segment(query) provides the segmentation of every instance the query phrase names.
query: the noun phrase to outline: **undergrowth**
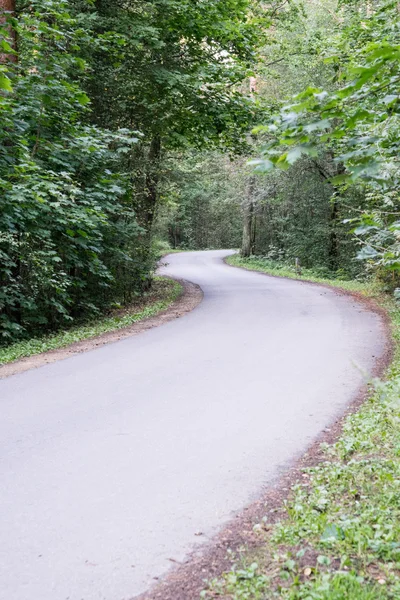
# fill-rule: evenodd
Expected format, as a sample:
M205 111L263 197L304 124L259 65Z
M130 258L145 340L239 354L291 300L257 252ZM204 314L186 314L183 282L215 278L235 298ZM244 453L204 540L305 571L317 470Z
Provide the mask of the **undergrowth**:
M63 348L73 343L88 339L127 327L146 318L152 317L169 307L178 297L182 291L182 287L179 283L172 280L156 277L153 288L146 296L135 303L106 317L100 318L66 330L40 337L35 337L0 348L0 365L9 363L16 360L45 352L51 350Z
M400 599L400 326L400 314L395 301L379 292L373 283L332 281L303 272L303 279L326 283L366 295L385 308L391 319L395 349L393 361L384 381L373 380L369 397L358 412L347 417L341 437L337 443L323 446L324 460L312 468L304 470L301 479L292 489L284 508L284 514L278 523L272 523L273 519L267 508L263 521L254 527L261 539L257 551L243 551L230 571L211 583L202 593L203 598L222 598L238 600L266 600L274 598L289 600L389 600ZM299 278L296 273L258 259L244 260L237 256L228 258L228 263L272 274Z
M271 275L293 279L325 284L353 292L359 292L368 297L374 296L381 293L381 288L378 283L373 280L365 280L347 279L339 277L334 278L326 269L309 269L301 268L301 273L299 274L294 266L260 257L241 258L239 254L234 254L225 259L227 263L233 266L243 267L249 270L261 271Z

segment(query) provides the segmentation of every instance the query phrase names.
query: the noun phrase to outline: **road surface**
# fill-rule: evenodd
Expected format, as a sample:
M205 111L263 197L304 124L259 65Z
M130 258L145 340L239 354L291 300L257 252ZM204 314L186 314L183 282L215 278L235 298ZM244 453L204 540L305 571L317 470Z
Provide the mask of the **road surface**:
M228 250L171 255L163 272L201 284L205 300L189 315L137 336L0 381L1 496L0 600L128 600L149 588L176 561L180 561L198 544L208 540L235 513L253 500L351 401L376 360L384 351L384 331L380 319L352 299L313 285L268 277L223 265L222 258Z

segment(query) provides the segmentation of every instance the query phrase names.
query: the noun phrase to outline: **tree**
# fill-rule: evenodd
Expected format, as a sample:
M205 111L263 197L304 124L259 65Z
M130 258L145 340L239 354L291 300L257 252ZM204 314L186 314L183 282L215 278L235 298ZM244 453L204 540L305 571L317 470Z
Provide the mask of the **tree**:
M241 253L242 257L248 257L254 253L255 241L255 199L254 195L255 189L255 179L254 175L248 178L246 198L243 203L243 229Z
M229 152L242 151L246 146L245 134L255 114L255 105L249 96L240 89L240 84L250 75L262 39L271 20L268 6L261 11L258 3L251 0L207 0L200 2L193 0L148 0L140 3L130 0L122 4L113 1L98 0L89 19L98 35L115 40L113 61L105 52L96 52L93 57L95 74L88 87L95 109L93 113L96 123L113 128L118 126L133 127L143 132L143 137L131 160L137 169L135 201L138 205L140 222L150 230L154 216L157 200L161 161L164 153L185 148L219 148Z
M0 61L0 89L11 90L11 84L7 74L8 70L6 66L8 62L15 62L16 58L15 48L16 42L14 29L8 25L9 19L15 15L15 0L0 0L0 36L1 40Z
M68 324L73 319L93 315L148 289L155 263L151 248L151 230L168 154L196 148L222 148L231 153L241 151L246 145L245 133L256 112L255 102L239 87L249 74L261 38L272 17L253 0L197 0L127 0L122 3L111 0L32 0L28 3L17 0L15 11L9 14L0 33L4 62L0 64L0 194L0 330L5 342L46 329L50 330ZM16 56L10 32L18 39L18 60L10 60ZM219 214L214 203L209 214Z
M164 162L160 185L160 201L153 233L158 237L169 242L173 248L183 248L202 249L239 247L242 226L241 219L241 205L244 188L244 178L242 174L243 159L237 158L233 160L217 151L208 152L192 150L183 152L172 152Z
M365 239L364 248L359 256L381 268L395 271L400 269L400 248L397 237L398 227L398 196L399 172L398 153L400 70L400 49L398 36L399 12L398 2L377 1L373 4L342 1L340 5L341 16L340 31L334 40L336 51L326 58L338 74L336 91L311 86L297 96L296 102L284 107L279 115L273 119L273 124L265 127L264 132L274 132L264 150L264 158L258 162L258 167L264 170L275 167L284 169L304 155L314 156L323 145L332 148L336 161L345 165L346 171L333 179L334 184L363 186L366 200L366 207L357 210L350 221L361 224L354 230L359 240ZM285 144L288 149L282 154L281 146ZM369 212L372 205L374 212Z
M326 37L323 33L331 17L326 12L332 3L328 2L321 7L306 1L304 11L294 14L278 24L262 51L257 68L256 98L270 114L276 111L282 101L287 100L296 90L300 91L305 82L311 79L316 83L327 82L332 75L331 69L325 66L320 54L326 48ZM290 176L263 182L256 179L254 173L249 178L246 198L243 203L243 216L244 222L242 248L242 256L247 257L254 253L268 253L267 240L275 247L277 236L273 235L272 228L278 226L280 207L276 200L276 190L278 189L282 205L288 206L290 194ZM279 251L290 252L287 243L288 235L285 243L281 237L278 243ZM257 152L261 139L252 135L253 153ZM322 182L319 196L322 202L326 202L326 194ZM305 252L300 250L300 237L294 243L298 249L298 254L303 257ZM324 168L321 161L315 167L317 173L323 174ZM306 164L305 179L309 177L312 164ZM299 191L302 186L303 175L300 176ZM313 190L315 188L315 178L311 177ZM309 243L304 239L304 250ZM265 132L262 131L261 140L265 138ZM270 223L265 220L268 212ZM299 177L300 173L298 169L295 176ZM335 235L333 226L331 238ZM332 250L336 245L331 243ZM305 262L309 262L307 256Z
M74 78L75 72L85 73L86 64L80 53L80 41L86 36L89 42L90 32L81 29L68 12L68 3L63 0L32 0L28 6L17 5L17 17L7 21L18 36L18 61L6 64L8 81L0 98L1 123L0 132L0 333L6 341L42 328L52 328L69 322L72 318L95 313L126 294L141 289L144 278L149 276L149 264L134 262L139 228L132 210L123 203L130 185L119 165L118 157L138 141L133 133L126 130L113 133L83 123L90 110L89 99ZM2 39L2 49L9 53L10 49L7 41ZM121 270L127 271L125 278L121 277Z

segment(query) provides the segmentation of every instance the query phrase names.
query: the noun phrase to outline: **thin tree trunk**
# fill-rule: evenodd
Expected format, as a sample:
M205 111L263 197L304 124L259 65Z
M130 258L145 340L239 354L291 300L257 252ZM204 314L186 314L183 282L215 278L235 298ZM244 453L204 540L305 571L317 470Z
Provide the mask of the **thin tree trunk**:
M145 230L145 234L143 237L143 258L149 258L151 254L152 230L157 204L158 198L158 186L160 174L161 144L160 136L156 136L152 139L147 156L147 163L145 166L145 186L143 199L138 216L139 223ZM143 290L149 289L152 281L148 280L144 284Z
M336 198L334 198L332 203L330 221L330 230L329 251L328 249L330 267L332 271L337 271L339 264L339 243L336 231L336 229L338 218L338 202Z
M340 242L337 233L337 228L339 217L339 200L337 194L340 194L340 188L331 183L332 188L334 191L335 195L332 202L329 224L330 233L329 234L329 244L328 248L329 264L332 271L336 271L339 266ZM333 176L324 170L318 162L319 161L313 161L318 171L322 177L324 179L328 182ZM345 168L343 164L339 164L335 173L336 176L345 173ZM333 161L333 154L331 158Z
M143 225L146 229L148 234L150 235L156 209L158 197L158 191L159 175L161 152L161 140L159 136L155 136L151 142L147 159L148 161L146 172L144 200L142 208L142 219Z
M250 257L254 249L254 236L255 232L254 221L254 190L255 180L253 175L249 179L247 197L244 207L243 214L243 233L242 242L241 257Z
M251 240L251 254L254 255L255 251L256 239L257 227L256 229L257 223L257 213L256 213L254 205L253 206L253 217L252 221Z

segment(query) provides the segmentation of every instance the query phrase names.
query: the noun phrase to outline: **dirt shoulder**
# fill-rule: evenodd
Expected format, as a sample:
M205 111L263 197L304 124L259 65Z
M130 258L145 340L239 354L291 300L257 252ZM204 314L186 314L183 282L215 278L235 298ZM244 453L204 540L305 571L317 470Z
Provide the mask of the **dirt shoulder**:
M71 344L65 347L48 351L11 362L0 367L0 379L1 379L68 358L77 354L83 353L120 340L137 335L143 332L178 318L193 310L202 301L203 293L199 285L183 280L176 280L182 287L182 292L175 302L171 306L155 315L136 322L125 328L115 330ZM144 303L135 306L135 310L142 308L146 305ZM149 302L153 301L150 296ZM126 308L121 312L126 312Z

